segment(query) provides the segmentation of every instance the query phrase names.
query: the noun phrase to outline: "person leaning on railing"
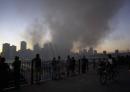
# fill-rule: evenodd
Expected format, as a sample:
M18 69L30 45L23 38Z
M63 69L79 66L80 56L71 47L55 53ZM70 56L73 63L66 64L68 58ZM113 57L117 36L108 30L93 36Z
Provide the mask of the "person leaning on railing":
M4 57L0 57L0 92L2 92L4 88L8 87L9 78L9 74L10 70L9 66L6 62L5 64L6 59Z
M35 66L36 77L36 81L37 83L40 82L41 78L41 59L39 54L36 54L36 56L32 61L32 62Z
M15 59L12 65L13 67L14 75L15 87L18 88L20 87L20 75L21 65L21 61L20 61L18 56L15 56Z

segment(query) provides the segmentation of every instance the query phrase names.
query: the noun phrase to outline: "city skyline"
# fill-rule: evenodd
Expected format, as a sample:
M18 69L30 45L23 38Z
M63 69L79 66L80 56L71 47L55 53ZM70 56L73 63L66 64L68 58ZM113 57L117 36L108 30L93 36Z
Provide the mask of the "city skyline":
M42 48L39 44L34 44L36 45L32 46L31 50L28 46L28 43L25 41L20 41L19 44L20 47L18 48L16 45L8 43L3 43L2 46L0 54L1 53L2 53L4 46L4 45L8 46L7 45L11 47L15 47L15 50L18 51L32 50L38 50L38 48L41 49L49 45L50 43L53 49L54 48L56 47L51 43L51 42L43 44ZM100 53L104 53L104 50L106 52L110 52L110 51L109 51L105 49L101 51L99 51L95 48L91 47L87 47L89 48L81 49L78 53L81 51L85 51L84 50L88 52L88 53L92 51L93 52L95 52L98 53L96 52ZM129 53L130 50L128 49L123 50L117 49L116 48L112 51L111 52L112 52L118 51L116 50L123 52L121 51L126 52L128 51ZM59 50L58 49L58 48L55 49ZM71 50L70 51L71 53ZM73 52L73 51L72 50L72 52ZM75 52L74 51L74 53L75 53ZM76 51L76 53L77 53L77 52Z

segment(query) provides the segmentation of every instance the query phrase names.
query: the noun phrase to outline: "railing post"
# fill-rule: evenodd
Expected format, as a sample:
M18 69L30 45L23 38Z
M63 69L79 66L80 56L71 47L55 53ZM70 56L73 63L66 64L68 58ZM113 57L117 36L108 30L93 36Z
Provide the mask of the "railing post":
M33 74L34 76L33 72L34 74L33 67L33 59L31 62L31 84L33 84Z

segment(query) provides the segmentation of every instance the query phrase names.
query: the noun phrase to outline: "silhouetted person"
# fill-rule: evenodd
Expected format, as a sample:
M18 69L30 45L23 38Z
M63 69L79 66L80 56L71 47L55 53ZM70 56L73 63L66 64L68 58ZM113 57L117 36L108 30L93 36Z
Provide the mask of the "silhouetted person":
M108 63L111 73L113 71L114 67L113 63L113 59L110 53L108 56Z
M40 82L41 78L41 59L39 54L36 54L36 57L31 61L33 62L35 66L36 78L36 82Z
M0 57L0 92L2 92L4 88L8 86L9 79L9 75L10 69L7 63L5 63L6 59L4 57Z
M71 71L71 59L69 55L68 56L66 62L66 69L67 75L69 78Z
M96 67L96 59L93 59L93 68L95 71Z
M71 72L72 74L70 75L74 75L75 73L75 63L76 61L74 57L72 57L71 62Z
M15 59L13 63L13 67L14 75L15 87L18 88L20 87L20 75L21 65L21 61L20 61L18 56L15 56Z
M82 60L81 58L82 64L82 73L86 73L86 70L88 59L87 60L85 56L83 56Z
M110 53L108 56L108 62L106 66L107 68L108 73L111 75L110 78L110 79L114 77L113 76L115 75L115 68L117 67L114 66L113 59Z
M52 80L56 80L56 73L57 67L56 62L57 62L55 57L53 57L52 64Z
M57 79L60 79L61 77L61 58L62 57L58 56L57 65Z
M130 71L130 54L128 57L128 67Z
M102 77L103 75L104 70L105 72L106 66L106 65L104 61L102 61L104 60L100 58L98 62L98 69L97 67L98 71L97 72L99 76L100 81Z
M108 60L111 65L113 64L113 60L111 54L108 55Z
M86 68L88 72L89 70L89 62L87 58L86 59Z
M126 59L128 66L129 71L130 69L130 55L127 55L126 57L127 61Z

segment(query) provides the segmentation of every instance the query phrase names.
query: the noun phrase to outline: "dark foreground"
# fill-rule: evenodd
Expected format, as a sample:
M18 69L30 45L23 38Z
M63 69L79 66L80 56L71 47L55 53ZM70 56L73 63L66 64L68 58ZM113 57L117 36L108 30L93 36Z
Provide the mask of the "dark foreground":
M75 76L76 77L67 78L63 80L53 81L49 81L43 82L39 84L36 84L22 87L19 89L14 89L6 91L8 92L130 92L130 73L127 68L122 68L120 71L120 78L119 76L118 81L111 81L106 85L101 85L98 79L96 72L92 70L90 70L87 74Z

